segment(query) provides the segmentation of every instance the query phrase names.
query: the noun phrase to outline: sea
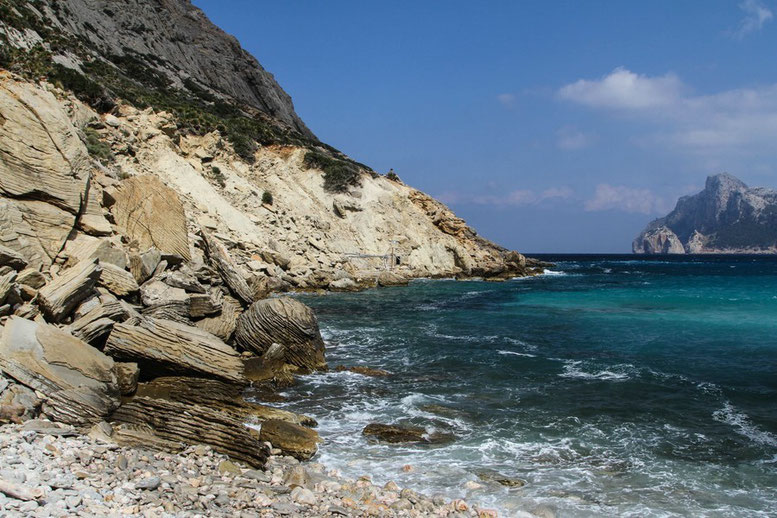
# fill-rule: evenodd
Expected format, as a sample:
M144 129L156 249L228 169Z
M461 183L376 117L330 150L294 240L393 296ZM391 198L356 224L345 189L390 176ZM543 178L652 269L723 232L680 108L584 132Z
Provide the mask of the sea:
M534 256L555 263L540 276L497 282L418 279L406 287L299 297L317 312L330 366L366 366L391 371L389 377L369 377L349 372L327 372L300 378L299 385L285 391L287 409L315 416L323 442L315 459L351 478L369 474L377 484L388 481L448 498L462 498L510 517L548 507L560 517L632 516L637 517L777 517L777 258L766 256ZM424 445L393 445L370 441L361 431L372 422L411 425L454 436L452 442ZM506 487L492 480L500 477L523 481L522 487Z

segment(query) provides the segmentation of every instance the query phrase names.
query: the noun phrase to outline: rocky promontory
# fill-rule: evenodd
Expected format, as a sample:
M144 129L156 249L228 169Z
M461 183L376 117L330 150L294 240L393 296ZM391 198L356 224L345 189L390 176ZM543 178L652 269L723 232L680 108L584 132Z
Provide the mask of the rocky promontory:
M632 249L636 254L752 253L777 253L777 191L766 188L751 188L730 174L723 173L707 178L705 189L697 194L680 198L674 210L665 217L654 220L633 242Z

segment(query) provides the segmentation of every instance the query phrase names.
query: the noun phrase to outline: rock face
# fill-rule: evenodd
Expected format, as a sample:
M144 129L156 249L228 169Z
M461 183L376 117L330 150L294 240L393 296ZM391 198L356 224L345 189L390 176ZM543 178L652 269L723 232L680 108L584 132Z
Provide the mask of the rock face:
M13 316L5 325L0 343L0 370L26 386L42 392L47 398L43 404L42 412L54 420L75 425L85 425L104 420L119 404L119 390L113 360L106 355L57 328Z
M325 368L324 345L314 312L307 306L291 298L273 298L258 301L239 317L235 334L236 342L249 351L262 355L275 343L284 346L286 363L311 371Z
M190 259L186 217L183 206L176 192L162 183L156 176L143 176L124 180L119 186L114 196L115 202L112 207L112 213L121 232L131 240L135 241L141 249L156 248L165 253L176 254L186 259Z
M737 178L725 173L708 177L704 190L697 194L680 198L674 210L665 217L653 221L633 242L632 249L634 253L646 254L719 253L777 253L777 191L764 188L750 188Z
M187 0L165 0L158 2L139 0L120 2L105 0L47 0L46 2L66 31L86 39L104 55L130 56L161 72L175 84L182 86L182 78L195 79L200 87L243 103L303 134L313 137L312 133L295 113L291 99L277 83L271 74L264 70L257 60L242 48L237 40L211 23L203 12ZM57 8L58 3L66 4L67 9Z

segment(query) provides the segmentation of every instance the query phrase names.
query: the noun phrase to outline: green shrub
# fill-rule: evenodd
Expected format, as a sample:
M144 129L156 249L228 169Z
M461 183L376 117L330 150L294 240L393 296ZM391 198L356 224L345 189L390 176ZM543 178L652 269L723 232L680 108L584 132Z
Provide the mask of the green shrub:
M307 169L314 168L319 169L324 172L324 189L331 192L346 192L350 187L360 185L361 177L361 172L358 166L347 161L335 158L318 151L308 151L304 157L303 164Z
M111 151L110 146L101 140L98 133L92 128L86 128L84 131L85 139L85 143L87 150L91 156L104 163L113 162L113 155Z
M268 191L264 191L262 197L262 202L263 204L272 205L273 203L273 197L272 193Z
M75 70L70 69L57 63L54 63L48 77L51 82L64 89L71 91L77 98L103 113L110 111L116 105L100 85Z
M226 186L226 181L225 177L219 168L215 166L212 166L211 171L211 175L219 185L223 188Z
M392 171L386 174L386 178L392 181L397 182L401 182L401 181L398 175Z

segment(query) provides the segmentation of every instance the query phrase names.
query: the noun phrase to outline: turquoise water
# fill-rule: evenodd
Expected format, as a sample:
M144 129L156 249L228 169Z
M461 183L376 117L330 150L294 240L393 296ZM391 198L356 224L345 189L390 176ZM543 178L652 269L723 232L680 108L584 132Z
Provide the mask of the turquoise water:
M690 258L655 260L623 256L549 257L558 264L544 276L500 282L415 281L409 287L301 297L317 311L330 365L363 365L390 370L391 378L370 378L344 372L310 375L288 393L288 408L316 416L325 442L319 454L320 461L353 477L368 473L378 482L388 481L484 503L511 517L542 504L555 508L560 516L777 516L777 261L773 258ZM455 434L455 442L438 446L397 446L368 443L359 433L369 422L408 423ZM480 481L476 473L487 468L528 483L514 490ZM483 488L467 488L467 480L483 484Z

